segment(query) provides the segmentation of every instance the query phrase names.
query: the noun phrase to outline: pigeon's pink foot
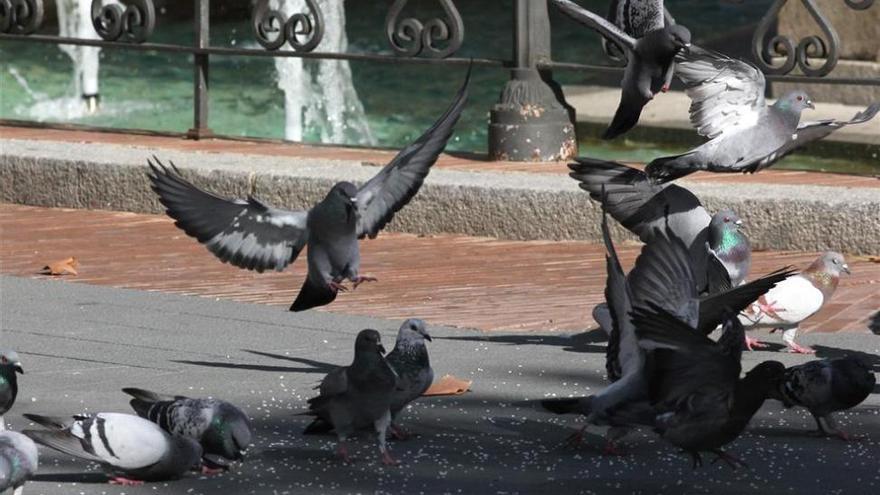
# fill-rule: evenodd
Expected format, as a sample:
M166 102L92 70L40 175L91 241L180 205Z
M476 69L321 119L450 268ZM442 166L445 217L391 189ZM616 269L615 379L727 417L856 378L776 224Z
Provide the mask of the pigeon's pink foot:
M144 481L131 479L120 476L113 476L109 481L109 483L114 485L129 486L139 486L144 484Z
M627 454L624 451L618 447L614 441L608 440L605 444L602 453L607 456L623 456Z
M756 303L757 306L761 312L775 319L779 320L782 318L777 314L780 312L784 312L786 309L779 307L775 306L776 302L777 301L767 302L761 296Z
M712 452L715 453L717 457L712 461L712 465L713 464L720 460L724 461L727 464L734 470L741 466L748 469L748 465L745 462L731 454L725 452L720 450L716 450Z
M353 461L351 457L349 456L347 448L344 444L341 444L337 447L336 456L345 463L352 463Z
M586 430L586 425L576 432L568 436L564 442L563 441L562 447L573 448L577 448L581 446L583 442L583 438L585 434Z
M392 438L403 441L410 438L410 434L403 429L393 424L390 424L389 428Z
M847 442L852 442L861 441L862 437L851 435L841 430L837 430L835 436L841 440Z
M387 449L386 451L382 452L381 459L383 465L390 466L395 466L400 464L398 460L393 459Z
M204 475L214 475L218 474L223 473L229 469L221 467L213 468L205 465L201 466L201 473Z
M329 288L337 292L344 292L348 291L348 288L344 285L342 283L334 281L330 281L328 284Z
M757 339L747 336L745 338L745 345L748 350L752 351L756 348L767 348L769 345Z
M670 88L669 85L663 85L661 88L661 92L666 93L668 92Z
M787 352L799 354L815 354L815 350L811 348L799 345L799 344L793 342L789 344Z
M361 284L365 282L375 282L379 280L375 277L369 276L359 276L351 280L353 284L353 289L357 289L357 287Z

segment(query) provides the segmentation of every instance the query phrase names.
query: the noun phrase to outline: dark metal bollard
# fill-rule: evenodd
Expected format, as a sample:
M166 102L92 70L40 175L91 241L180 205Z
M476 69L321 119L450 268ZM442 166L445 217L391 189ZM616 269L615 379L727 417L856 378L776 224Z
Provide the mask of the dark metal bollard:
M196 140L209 137L213 134L208 125L208 112L209 60L209 55L205 53L194 53L194 86L193 91L194 105L193 128L188 130L187 137ZM209 28L210 0L196 0L195 5L194 25L195 33L195 49L204 49L210 47Z
M565 101L559 86L554 82L550 70L537 70L537 64L550 61L550 27L546 0L516 0L515 21L516 27L514 49L516 67L511 70L511 79L506 83L499 102L492 108L488 135L490 158L494 160L533 161L558 161L571 159L577 155L577 143L574 123L574 111Z

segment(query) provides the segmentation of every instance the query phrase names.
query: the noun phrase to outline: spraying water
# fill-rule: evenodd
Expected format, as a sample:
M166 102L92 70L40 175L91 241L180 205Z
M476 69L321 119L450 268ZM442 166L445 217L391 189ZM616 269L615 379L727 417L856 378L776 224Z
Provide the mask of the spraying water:
M322 142L349 143L365 145L375 145L375 139L366 120L364 109L353 85L349 62L342 60L308 60L297 58L286 57L274 59L278 77L277 85L285 93L285 139L302 141L304 136ZM325 22L324 36L316 51L327 52L345 52L348 47L345 25L344 2L340 0L317 0ZM288 17L296 13L308 11L304 0L272 0L270 4L272 8L280 10ZM291 49L286 44L282 49Z
M94 113L97 109L99 94L99 81L98 77L100 48L96 47L69 45L59 45L59 48L71 58L73 69L73 82L74 94L81 97L84 102L85 112ZM91 0L58 0L56 4L59 23L59 36L87 39L100 39L92 26L91 13Z

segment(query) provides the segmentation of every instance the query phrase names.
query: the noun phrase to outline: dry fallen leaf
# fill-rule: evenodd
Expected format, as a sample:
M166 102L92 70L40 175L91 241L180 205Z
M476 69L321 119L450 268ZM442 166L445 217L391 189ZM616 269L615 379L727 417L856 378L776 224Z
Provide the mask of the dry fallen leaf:
M76 269L79 264L75 257L71 257L63 260L56 261L47 265L42 268L41 274L58 276L61 275L77 275L78 273Z
M472 380L463 380L448 374L438 380L434 381L431 385L422 395L427 396L454 395L462 394L468 391L472 383Z

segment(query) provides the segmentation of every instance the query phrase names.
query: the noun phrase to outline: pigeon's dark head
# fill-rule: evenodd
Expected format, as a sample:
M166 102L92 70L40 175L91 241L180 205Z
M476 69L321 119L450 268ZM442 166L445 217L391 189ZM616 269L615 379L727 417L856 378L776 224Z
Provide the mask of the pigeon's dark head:
M330 197L335 197L341 199L346 204L357 205L358 188L352 183L343 181L335 184L328 195Z
M743 222L737 214L731 209L725 209L719 211L713 215L710 224L710 228L717 231L722 231L733 230L738 231L743 227Z
M778 361L765 361L760 363L747 373L743 379L744 382L748 382L754 386L766 390L773 388L783 379L786 369L785 365Z
M835 277L839 277L842 272L849 274L851 273L843 255L837 252L831 251L827 251L820 256L807 271L823 272Z
M381 355L385 354L385 349L381 343L381 337L378 331L371 329L365 329L358 333L355 345L356 353L365 352L363 353L375 352Z
M0 350L0 367L8 368L18 373L23 374L23 369L18 355L15 351L11 350Z
M203 436L202 441L205 453L218 455L231 460L242 460L245 452L252 440L252 432L249 419L241 410L229 403L221 402L217 408L209 427Z
M691 33L684 25L674 24L665 29L670 50L676 53L680 51L689 52L691 44Z
M433 341L427 330L425 322L422 319L407 319L401 326L398 333L397 342L423 342L424 340Z
M815 109L814 105L807 93L803 91L793 91L782 96L775 104L779 108L793 113L800 114L805 109Z

